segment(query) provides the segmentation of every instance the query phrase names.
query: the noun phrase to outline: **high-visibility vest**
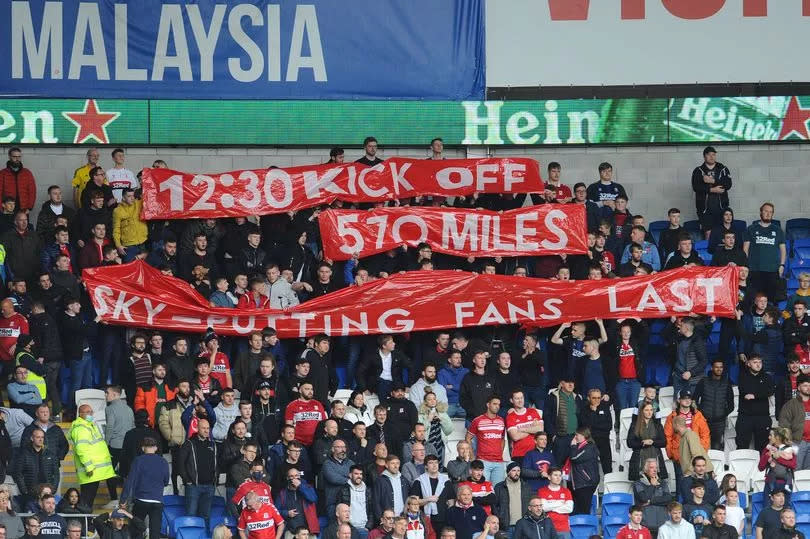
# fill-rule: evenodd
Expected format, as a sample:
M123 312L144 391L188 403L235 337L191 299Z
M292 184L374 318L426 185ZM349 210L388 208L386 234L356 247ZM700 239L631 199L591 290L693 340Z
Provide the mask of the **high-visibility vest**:
M116 476L113 466L109 449L98 427L94 423L86 421L82 417L78 417L72 424L69 433L69 437L73 445L76 471L80 485L104 480ZM92 475L87 474L92 471Z
M38 389L43 402L46 400L46 384L45 379L28 369L28 374L27 381ZM22 356L27 355L34 359L32 353L22 350L16 354L15 358L17 367L21 364L20 359Z

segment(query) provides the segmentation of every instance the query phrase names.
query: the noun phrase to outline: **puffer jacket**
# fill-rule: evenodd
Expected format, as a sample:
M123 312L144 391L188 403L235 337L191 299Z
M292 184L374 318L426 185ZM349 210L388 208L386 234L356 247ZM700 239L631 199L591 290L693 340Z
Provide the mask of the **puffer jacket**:
M37 218L36 227L36 231L40 237L43 244L47 243L53 240L53 231L55 227L55 223L57 216L51 208L50 200L46 200L42 205ZM65 216L70 224L75 223L76 211L63 203L61 216Z
M45 445L56 457L59 462L64 460L69 450L69 445L62 429L53 423L49 423L45 435ZM37 422L33 422L23 430L22 436L22 440L30 440L31 435L35 428L41 428Z
M186 439L186 432L182 422L182 415L185 410L186 406L175 397L175 398L162 407L158 419L159 430L164 439L168 442L170 448L176 448L182 446Z
M69 433L69 437L73 444L74 450L74 460L80 485L107 479L115 476L109 449L98 427L93 423L79 417L72 423ZM87 474L92 471L92 476Z
M572 464L571 473L571 490L598 486L600 479L600 467L598 450L593 442L588 442L571 449L570 459Z
M513 539L557 539L558 535L550 519L543 513L539 519L536 519L528 513L518 521L514 528Z
M52 316L46 312L33 314L29 319L29 329L35 343L35 349L38 357L43 357L46 362L61 362L63 355L60 333L58 325Z
M53 271L55 266L57 257L63 253L63 247L58 243L51 241L43 248L40 258L40 266L42 272L49 272ZM64 248L70 259L72 266L74 272L78 272L78 253L74 247L71 244L67 244Z
M59 460L52 450L46 446L39 452L35 451L30 441L24 443L16 453L12 466L12 476L21 493L31 495L36 494L36 488L40 483L59 484Z
M16 171L12 170L8 165L5 169L0 170L0 196L4 197L9 196L14 198L18 201L17 209L27 210L31 210L35 203L37 190L34 175L28 168L22 167Z
M670 414L665 421L664 430L667 441L667 455L675 462L680 462L680 436L675 435L673 423L674 419L678 414L678 410L674 409ZM701 412L696 410L693 403L692 408L693 414L691 428L698 436L703 447L707 450L710 446L710 432L707 421Z
M140 218L142 207L142 200L135 200L133 204L129 204L119 203L113 211L112 218L113 226L112 237L116 247L139 245L146 242L148 235L148 230L147 223Z

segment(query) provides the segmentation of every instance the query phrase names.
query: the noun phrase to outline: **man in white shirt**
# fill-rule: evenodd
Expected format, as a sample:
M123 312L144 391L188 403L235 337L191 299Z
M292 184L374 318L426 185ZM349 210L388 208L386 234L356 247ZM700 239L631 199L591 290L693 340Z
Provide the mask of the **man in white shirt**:
M122 199L124 189L130 188L136 191L140 186L139 181L132 171L124 167L125 159L125 151L119 147L112 151L112 158L115 165L106 171L108 181L113 193L116 202L120 203Z

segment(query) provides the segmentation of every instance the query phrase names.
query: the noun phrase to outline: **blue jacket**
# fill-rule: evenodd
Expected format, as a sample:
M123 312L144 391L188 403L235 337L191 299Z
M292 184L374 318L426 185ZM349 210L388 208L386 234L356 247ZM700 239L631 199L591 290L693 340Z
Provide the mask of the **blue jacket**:
M446 388L447 395L449 404L459 404L459 393L462 381L464 377L469 371L466 367L461 367L455 368L451 366L446 366L441 369L438 374L437 379L440 384Z
M210 295L209 300L212 303L217 307L230 308L234 308L236 307L228 296L227 292L223 292L216 290Z
M131 501L138 500L162 500L164 487L168 485L170 475L167 461L159 453L153 454L143 454L135 458L122 490L121 500Z
M544 451L540 452L535 448L525 454L521 464L521 478L526 479L533 492L535 492L550 482L546 479L541 477L538 465L546 468L546 472L555 465L555 460L553 454L548 448Z
M40 258L41 271L50 273L55 268L56 259L61 253L60 247L57 243L53 242L43 248ZM68 244L67 247L74 273L77 271L78 255L75 249L72 245Z
M294 491L284 488L279 491L276 496L275 504L279 512L285 519L290 518L288 514L290 510L297 509L296 496L292 496ZM305 481L302 481L298 488L297 492L302 496L304 506L317 503L317 495L313 487Z
M195 406L192 402L184 411L181 416L181 421L187 436ZM209 425L213 432L213 427L216 422L216 415L213 408L206 398L201 403L205 409L208 417Z
M654 271L661 271L661 266L660 255L656 246L650 242L644 241L642 247L643 249L641 261L652 266ZM628 244L624 249L620 262L621 264L628 262L630 259L630 248L632 244Z

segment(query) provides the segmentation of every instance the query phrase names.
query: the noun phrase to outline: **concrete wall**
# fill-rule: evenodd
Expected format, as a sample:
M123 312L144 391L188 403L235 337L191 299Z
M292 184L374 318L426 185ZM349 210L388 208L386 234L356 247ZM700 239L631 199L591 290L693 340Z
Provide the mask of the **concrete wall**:
M528 156L539 160L544 174L546 164L554 159L563 165L563 181L571 186L578 181L589 183L598 179L597 165L606 160L614 165L614 178L624 186L630 197L629 209L645 216L648 221L665 219L667 209L674 206L683 210L683 220L695 218L694 201L690 183L691 170L702 161L702 146L641 146L635 147L552 148L534 147L489 148L493 156ZM810 215L810 190L806 189L805 169L810 170L810 144L784 145L717 145L718 159L730 168L734 183L730 195L737 217L749 221L758 217L758 207L764 200L772 201L776 206L776 218L783 219ZM215 148L149 147L145 148L128 148L128 167L136 171L160 158L176 169L199 172L217 172L237 169L300 165L325 162L329 148ZM39 191L38 204L45 200L48 184L62 185L68 194L73 170L83 164L86 147L51 147L42 145L23 148L23 162L36 175ZM426 157L426 150L410 148L385 148L381 157L395 155ZM446 152L447 157L479 156L486 153L485 147L451 149ZM111 166L110 147L101 148L101 166ZM347 149L347 160L361 156L361 149Z

